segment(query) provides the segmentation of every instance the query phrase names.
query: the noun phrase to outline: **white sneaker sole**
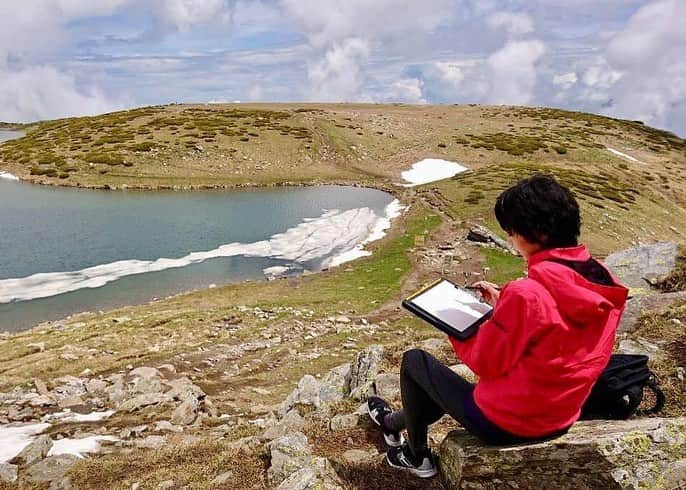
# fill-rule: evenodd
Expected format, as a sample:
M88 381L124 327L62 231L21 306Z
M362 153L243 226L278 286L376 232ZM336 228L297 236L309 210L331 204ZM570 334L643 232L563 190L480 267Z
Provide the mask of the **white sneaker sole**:
M395 440L385 433L382 428L384 440L387 446L392 447L400 447L404 442L404 438L402 434L400 434L399 440ZM367 411L370 418L374 424L381 428L381 426L375 419L372 415L370 408L367 405Z
M394 468L409 472L420 478L432 478L438 474L438 468L434 467L428 469L424 469L412 468L404 466L400 466L393 464L386 455L386 461L388 465Z

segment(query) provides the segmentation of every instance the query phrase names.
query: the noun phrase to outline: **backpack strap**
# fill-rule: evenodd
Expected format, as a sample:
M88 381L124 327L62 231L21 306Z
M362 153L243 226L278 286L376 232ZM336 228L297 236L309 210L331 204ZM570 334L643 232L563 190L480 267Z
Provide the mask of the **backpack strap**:
M649 409L641 411L648 414L655 414L659 412L663 409L665 402L665 396L658 383L654 374L651 371L651 375L645 386L649 388L654 394L656 399L653 407Z

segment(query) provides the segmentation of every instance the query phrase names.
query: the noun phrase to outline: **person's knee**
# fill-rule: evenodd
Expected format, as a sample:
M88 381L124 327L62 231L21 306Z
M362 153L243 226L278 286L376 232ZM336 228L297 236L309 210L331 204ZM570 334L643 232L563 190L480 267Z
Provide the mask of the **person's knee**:
M420 349L411 349L404 352L401 364L401 372L411 370L418 365L421 359L423 359L426 353Z

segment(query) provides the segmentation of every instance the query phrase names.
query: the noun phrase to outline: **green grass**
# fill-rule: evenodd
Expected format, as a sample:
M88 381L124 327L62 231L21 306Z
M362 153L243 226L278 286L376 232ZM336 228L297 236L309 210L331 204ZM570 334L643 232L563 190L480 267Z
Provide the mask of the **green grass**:
M526 268L526 264L523 258L519 256L515 256L509 253L501 251L497 249L484 248L483 251L486 261L486 265L490 270L487 274L487 280L495 283L499 285L503 285L512 280L523 277Z

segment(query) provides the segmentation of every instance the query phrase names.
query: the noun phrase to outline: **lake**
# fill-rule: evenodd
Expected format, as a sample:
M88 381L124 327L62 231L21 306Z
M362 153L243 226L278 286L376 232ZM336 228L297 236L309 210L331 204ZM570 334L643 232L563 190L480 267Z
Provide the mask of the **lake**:
M389 194L371 189L334 186L191 192L116 192L47 187L0 179L0 331L20 331L47 320L56 320L77 312L105 310L143 302L181 292L240 281L319 270L368 253L362 249L362 244L380 238L398 211L397 201Z

